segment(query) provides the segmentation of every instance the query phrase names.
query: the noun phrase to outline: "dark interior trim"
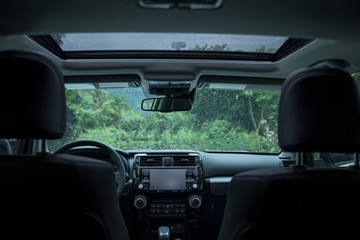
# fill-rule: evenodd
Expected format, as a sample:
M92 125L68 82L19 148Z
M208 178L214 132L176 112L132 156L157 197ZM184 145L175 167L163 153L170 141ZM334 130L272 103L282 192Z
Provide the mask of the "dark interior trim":
M29 36L29 38L33 40L55 55L61 59L64 59L64 54L63 50L59 47L55 40L49 35L40 35L36 36Z
M207 52L189 51L148 51L144 50L138 51L133 51L120 50L118 51L64 51L64 58L67 59L140 59L138 58L145 59L194 59L217 60L239 60L262 61L270 61L274 58L274 54L264 53L246 53L224 52L219 52L205 51Z
M274 78L256 77L252 77L232 76L225 76L207 75L203 75L199 77L199 82L210 83L214 82L215 83L221 82L228 83L249 84L257 84L264 85L262 84L272 85L276 85L281 86L285 80L281 78Z
M314 40L289 38L278 50L275 54L275 57L274 62L278 61L282 59L301 48L313 41Z
M70 75L64 76L64 81L69 84L74 83L87 83L91 82L91 83L112 82L140 82L141 80L140 76L136 74L116 74L112 75Z

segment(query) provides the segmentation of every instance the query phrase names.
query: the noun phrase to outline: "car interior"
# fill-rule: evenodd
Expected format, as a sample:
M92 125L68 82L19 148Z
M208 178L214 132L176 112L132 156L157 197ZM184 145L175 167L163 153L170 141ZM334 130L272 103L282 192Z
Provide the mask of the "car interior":
M0 202L0 236L4 239L25 239L187 240L290 239L318 238L357 239L360 213L355 203L360 200L360 158L360 103L359 98L360 76L360 33L353 29L360 24L359 3L355 1L302 1L175 0L35 1L14 0L4 2L0 10L0 57L2 114L0 120L0 184L2 191Z

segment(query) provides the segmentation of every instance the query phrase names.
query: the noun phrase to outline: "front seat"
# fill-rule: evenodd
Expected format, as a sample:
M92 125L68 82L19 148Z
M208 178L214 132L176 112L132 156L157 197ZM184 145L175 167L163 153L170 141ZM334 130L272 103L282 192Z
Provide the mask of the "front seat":
M114 174L112 166L105 162L84 157L56 154L51 154L45 152L35 155L0 155L0 239L98 239L125 240L129 239L127 229L122 216L116 191ZM37 139L58 139L63 135L65 127L65 96L63 76L59 68L55 63L39 53L17 51L0 52L0 67L1 79L0 96L2 104L0 123L0 138Z
M359 239L358 225L360 226L360 209L357 205L360 201L360 170L353 168L347 169L333 168L315 169L299 164L292 168L265 169L245 172L235 175L229 185L224 217L218 239L223 240L249 239ZM360 150L360 105L357 87L351 76L341 70L326 68L306 68L295 72L286 79L282 87L279 109L278 133L280 147L285 151L302 153L307 152L355 152ZM299 160L304 154L299 154Z

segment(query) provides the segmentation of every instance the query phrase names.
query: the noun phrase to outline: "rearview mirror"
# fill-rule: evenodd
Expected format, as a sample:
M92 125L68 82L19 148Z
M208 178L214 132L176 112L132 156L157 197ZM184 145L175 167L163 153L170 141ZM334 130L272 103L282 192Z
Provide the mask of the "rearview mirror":
M183 111L188 111L192 109L192 103L191 99L187 98L150 98L142 100L142 104L141 107L143 111L157 111L164 112Z

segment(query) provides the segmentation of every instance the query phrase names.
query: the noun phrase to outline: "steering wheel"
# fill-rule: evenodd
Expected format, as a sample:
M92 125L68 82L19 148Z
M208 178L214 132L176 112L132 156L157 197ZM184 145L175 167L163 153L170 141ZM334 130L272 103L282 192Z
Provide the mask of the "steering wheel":
M91 140L78 140L66 144L61 147L54 152L55 153L65 153L69 150L76 147L85 146L92 146L96 147L105 151L109 154L111 162L114 164L114 172L116 187L116 191L118 196L120 196L123 191L125 183L126 170L123 162L121 158L117 153L115 150L103 143L97 141Z

